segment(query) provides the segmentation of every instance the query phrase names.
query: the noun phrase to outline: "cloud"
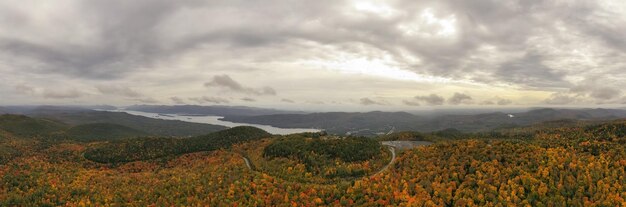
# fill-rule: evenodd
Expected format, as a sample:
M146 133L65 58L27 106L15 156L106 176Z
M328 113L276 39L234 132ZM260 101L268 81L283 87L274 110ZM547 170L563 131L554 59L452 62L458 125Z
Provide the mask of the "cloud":
M154 29L164 20L184 7L189 3L158 1L144 1L124 2L115 0L111 2L98 1L87 4L76 2L60 2L54 5L48 5L43 8L22 11L21 7L35 2L25 2L21 5L2 3L1 18L7 20L0 23L0 29L20 25L12 32L6 32L0 40L0 48L8 55L22 59L28 63L26 68L31 72L63 74L67 76L91 79L117 79L140 68L151 64L163 57L167 57L180 50L175 46L164 46L159 43L161 39ZM67 24L57 24L49 19L41 19L36 16L42 13L46 13ZM88 14L90 18L81 18Z
M251 102L256 102L256 100L252 98L246 97L245 97L241 99L242 101Z
M189 98L189 100L194 101L200 104L209 103L221 104L224 103L230 103L230 101L226 99L218 97L213 97L204 96L200 97L197 97Z
M170 97L170 100L176 104L186 104L186 102L182 99L178 97Z
M309 100L304 103L311 104L320 105L324 105L325 103L325 102L317 100Z
M591 91L590 96L596 99L603 100L608 100L616 98L620 96L621 95L621 91L617 89L606 87L601 87L603 88L598 88Z
M143 103L152 104L159 103L159 101L153 98L147 97L145 98L135 98L130 100L137 101Z
M563 72L558 72L544 64L543 61L544 57L540 55L531 52L526 54L521 58L510 60L500 65L495 75L500 81L531 87L539 88L550 87L568 87L572 84L564 80L564 76Z
M360 104L363 105L387 105L383 102L375 101L369 98L361 98L359 101Z
M73 99L81 97L85 95L84 93L73 89L69 90L53 91L54 90L45 89L43 93L43 97L47 99Z
M405 100L403 100L403 102L405 105L412 106L420 106L420 103L415 101Z
M512 100L506 99L501 99L497 101L497 104L500 105L508 105L512 104Z
M273 88L265 86L266 87L257 88L245 87L240 84L227 75L215 75L212 81L207 82L203 85L206 87L219 87L228 89L232 91L248 94L255 95L276 95L276 91Z
M24 84L19 84L15 86L15 90L20 94L33 95L36 93L36 89L34 87Z
M295 103L295 101L288 99L282 98L284 99L281 99L282 102L291 103Z
M133 98L135 98L143 96L142 94L128 87L123 86L111 85L100 85L95 88L101 93L107 95L115 95Z
M480 105L498 105L502 106L509 105L513 103L513 101L509 99L507 99L501 98L497 96L493 99L489 100L485 100L481 102L480 101Z
M573 103L577 101L578 100L574 97L566 94L560 93L552 93L550 97L543 101L546 102L544 103L555 105L564 105Z
M435 94L431 94L427 96L415 96L414 99L425 103L429 105L443 105L443 104L445 100L443 97Z
M484 91L501 91L509 97L526 97L534 91L560 92L576 87L586 77L597 76L595 82L584 85L589 89L582 94L567 93L585 103L616 102L619 96L601 88L606 86L616 89L626 88L626 78L623 74L626 66L626 20L623 10L626 6L623 1L505 1L407 0L364 2L373 4L368 7L351 0L287 1L233 1L223 0L201 1L98 0L88 3L77 1L45 2L0 0L0 71L5 77L1 81L16 80L40 88L46 84L66 83L72 85L85 86L105 79L129 86L165 101L172 94L187 97L203 96L202 92L187 89L203 83L215 74L228 73L238 81L222 76L221 84L211 80L209 87L217 87L251 96L256 95L275 95L278 88L281 94L317 95L327 88L284 81L271 83L273 88L245 84L257 80L284 79L284 74L292 74L291 81L307 80L323 82L331 75L301 71L339 70L340 66L355 69L358 73L375 77L375 81L392 78L422 82L432 79L447 80L445 88L439 84L423 84L429 88L439 88L428 93L443 94L459 91L456 87L474 87L470 83L485 86ZM350 91L352 96L342 96L326 102L358 99L370 91L390 91L402 83L360 85L338 84L337 91ZM133 93L118 92L124 94L93 102L128 100ZM369 67L356 67L352 57L363 57ZM313 67L302 62L320 62L339 67ZM440 104L416 99L406 101L432 105ZM337 73L331 78L354 76L354 73ZM4 98L13 94L0 94ZM160 93L165 87L168 93Z
M471 103L469 102L473 99L470 96L465 94L456 92L457 93L454 93L452 97L448 99L448 101L450 104L457 105L464 103L464 104Z

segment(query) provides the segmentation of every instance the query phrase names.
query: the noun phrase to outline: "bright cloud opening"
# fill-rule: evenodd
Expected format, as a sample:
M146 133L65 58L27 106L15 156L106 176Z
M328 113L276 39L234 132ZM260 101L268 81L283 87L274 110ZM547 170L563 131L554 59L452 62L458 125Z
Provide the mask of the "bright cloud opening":
M451 82L451 80L446 78L422 75L398 68L388 60L378 59L371 59L361 57L357 58L343 58L335 60L314 60L302 62L306 65L315 67L319 67L330 70L338 71L342 73L353 74L361 74L400 80L405 80L421 82L436 83L444 83Z
M370 13L383 17L390 17L397 13L397 11L383 1L354 1L353 3L353 7L356 11Z
M448 16L444 18L438 18L431 7L423 10L420 16L413 21L399 25L397 28L404 32L405 35L410 36L418 36L426 38L439 37L452 37L456 35L457 31L457 20L454 14Z

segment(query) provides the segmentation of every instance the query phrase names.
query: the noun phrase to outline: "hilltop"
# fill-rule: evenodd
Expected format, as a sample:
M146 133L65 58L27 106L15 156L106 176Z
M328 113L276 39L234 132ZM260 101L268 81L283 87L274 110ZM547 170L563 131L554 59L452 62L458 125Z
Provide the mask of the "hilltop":
M88 111L56 112L36 113L31 116L49 119L54 119L72 125L107 123L122 125L157 136L170 136L174 137L185 136L195 136L209 133L225 129L228 127L207 124L186 122L180 121L155 119L127 114L128 113L118 112L98 111L86 110Z
M182 138L160 138L156 137L134 138L120 140L116 140L94 146L85 152L85 158L94 161L102 163L114 163L127 162L141 160L146 160L195 152L216 150L222 148L228 148L235 144L270 137L270 134L258 128L241 126L220 131L205 135L181 139Z

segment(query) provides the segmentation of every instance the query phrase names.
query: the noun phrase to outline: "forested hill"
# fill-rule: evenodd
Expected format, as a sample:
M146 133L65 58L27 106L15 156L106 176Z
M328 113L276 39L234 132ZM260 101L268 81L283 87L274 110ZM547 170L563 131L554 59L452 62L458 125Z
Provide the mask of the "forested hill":
M40 136L49 135L55 133L60 133L69 128L70 126L64 123L48 119L37 119L22 115L17 115L5 114L0 116L0 129L16 136L30 138Z
M251 107L239 106L218 106L220 105L212 106L184 105L176 105L172 106L162 105L136 105L125 108L128 110L146 112L152 113L175 114L209 115L220 116L256 116L261 115L284 114L299 114L303 112L290 111L271 109Z
M326 113L296 114L287 114L256 116L227 116L223 120L239 122L270 125L280 127L307 128L320 128L332 133L342 134L349 132L365 135L384 134L390 131L404 131L408 130L421 131L435 131L452 128L467 132L487 131L499 128L506 128L531 125L542 122L567 119L574 120L609 120L621 118L626 118L626 110L616 109L546 109L537 109L526 112L508 114L500 112L471 115L445 115L434 117L422 117L402 112L383 112L349 113L338 112Z
M146 160L195 152L216 150L222 148L229 148L234 144L256 140L270 137L270 134L258 128L245 126L239 126L205 135L182 139L176 138L153 138L149 137L119 140L109 142L98 145L87 150L84 158L101 163L114 163L127 162L141 160Z
M360 113L339 112L300 114L285 114L258 116L246 117L248 116L238 116L240 117L228 116L223 120L238 122L262 124L288 128L313 128L324 129L328 132L342 134L351 131L355 131L365 129L379 131L387 131L393 127L404 129L411 129L414 124L423 122L425 120L410 113L402 112L385 112L376 111L372 112Z
M209 133L225 129L228 127L208 124L195 123L172 120L166 120L156 119L140 116L133 115L121 112L96 111L90 110L80 110L78 111L63 111L55 112L47 111L45 112L32 114L32 116L37 117L56 120L73 125L104 123L109 123L121 125L128 127L154 135L161 136L171 136L180 137L195 136Z
M434 144L396 152L395 160L376 140L352 137L344 138L313 133L283 136L272 136L261 130L249 127L237 127L203 136L184 139L166 138L138 138L92 143L70 141L39 143L36 139L22 142L12 140L17 136L0 129L0 206L205 206L496 206L503 203L515 206L621 206L626 200L626 182L623 178L626 167L626 119L608 122L556 122L520 128L499 129L496 133L468 134L453 130L445 130L441 133L396 133L379 138L390 140L418 140L434 136L441 137ZM246 161L255 164L255 169L247 166ZM391 158L392 165L384 168ZM86 158L106 163L92 162ZM243 160L245 153L250 158Z
M65 132L65 136L69 139L86 142L95 141L117 140L122 139L138 137L147 136L152 134L135 129L117 124L105 123L95 123L93 124L89 124L79 125L72 127Z

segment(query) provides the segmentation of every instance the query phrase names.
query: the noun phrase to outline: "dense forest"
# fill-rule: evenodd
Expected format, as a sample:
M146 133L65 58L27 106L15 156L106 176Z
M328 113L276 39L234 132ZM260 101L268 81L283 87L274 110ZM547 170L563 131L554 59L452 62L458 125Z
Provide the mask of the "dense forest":
M146 160L195 152L216 150L222 148L228 148L234 144L269 137L270 134L258 128L242 126L216 132L206 135L188 138L162 138L148 137L119 140L98 144L85 151L85 158L96 162L107 163L116 163L142 160Z
M378 142L372 139L361 137L353 137L343 138L322 136L315 138L299 135L290 135L285 137L264 140L238 145L235 149L247 156L260 171L291 181L314 183L335 183L341 181L350 181L374 173L390 161L390 152Z
M388 140L418 140L435 136L435 144L402 151L388 169L383 167L390 161L390 151L373 139L316 136L312 134L286 136L273 136L254 128L238 128L191 138L167 138L152 137L91 141L62 138L50 140L45 138L72 128L61 123L10 116L0 123L0 206L198 206L396 206L620 206L626 203L626 126L626 120L603 123L578 123L563 127L546 125L501 129L491 132L466 134L448 130L439 134L409 132L378 138ZM85 158L99 150L114 148L126 153L104 163L95 162ZM363 170L362 176L336 177L334 173L340 169L356 172ZM356 153L344 154L326 150L330 148L355 152L363 148L363 154ZM307 163L308 156L315 157L310 159L319 163ZM245 156L252 166L247 167Z

